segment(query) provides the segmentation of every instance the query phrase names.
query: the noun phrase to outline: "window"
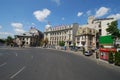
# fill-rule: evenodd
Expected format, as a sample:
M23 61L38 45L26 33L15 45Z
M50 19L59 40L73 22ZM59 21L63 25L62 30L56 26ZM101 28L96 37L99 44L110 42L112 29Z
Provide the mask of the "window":
M81 40L79 39L81 38L77 37L77 41Z
M101 35L101 29L99 29L99 35Z

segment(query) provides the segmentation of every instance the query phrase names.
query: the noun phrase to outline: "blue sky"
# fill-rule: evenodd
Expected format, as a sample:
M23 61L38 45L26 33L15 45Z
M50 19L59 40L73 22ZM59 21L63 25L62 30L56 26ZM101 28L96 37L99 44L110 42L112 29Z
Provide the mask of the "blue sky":
M0 0L0 38L5 38L10 35L11 36L22 33L27 31L33 26L40 30L40 31L44 32L45 27L49 21L50 25L55 26L64 24L65 25L67 24L78 23L81 25L86 24L88 16L94 16L97 18L102 18L113 17L117 19L120 26L120 0Z

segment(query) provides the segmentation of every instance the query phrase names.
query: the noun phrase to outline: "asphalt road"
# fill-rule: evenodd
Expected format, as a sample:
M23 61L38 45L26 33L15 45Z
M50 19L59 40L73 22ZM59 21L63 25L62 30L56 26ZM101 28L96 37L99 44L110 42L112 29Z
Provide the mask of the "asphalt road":
M102 66L91 60L83 57L84 56L79 56L74 54L60 51L47 49L35 48L22 48L18 49L16 48L14 49L0 49L0 80L120 80L120 72L106 67Z

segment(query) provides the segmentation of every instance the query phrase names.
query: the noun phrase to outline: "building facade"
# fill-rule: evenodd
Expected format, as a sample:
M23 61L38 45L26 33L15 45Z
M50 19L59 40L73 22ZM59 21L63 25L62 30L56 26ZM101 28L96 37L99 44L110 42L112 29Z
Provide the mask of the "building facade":
M108 35L107 31L105 30L108 28L108 24L112 22L112 21L116 21L115 20L114 18L108 18L96 19L95 17L91 16L89 17L88 18L88 23L86 25L80 26L82 27L87 26L87 27L96 29L99 33L100 36L104 36Z
M73 45L74 41L75 43L75 38L76 32L79 26L79 24L75 23L74 23L70 25L63 25L55 27L52 27L49 25L46 26L44 34L44 39L47 38L48 38L49 43L47 44L52 45L57 45L55 46L59 45L59 41L64 41L65 45L65 46L69 46Z
M82 46L83 48L84 46L87 51L89 48L95 48L93 49L98 48L99 48L99 37L102 36L108 35L107 31L105 30L108 28L108 24L112 22L112 21L116 21L115 20L114 18L107 18L101 19L97 19L92 16L91 16L87 18L89 19L88 20L87 24L83 25L80 26L76 34L76 46L78 47Z
M86 49L84 50L94 49L96 46L95 47L96 43L96 35L97 31L95 29L86 27L80 27L77 32L76 35L76 46L79 47L83 47Z
M26 32L24 33L19 35L15 35L15 40L16 44L20 47L24 46L25 47L38 46L39 46L40 42L40 39L44 38L43 37L42 31L41 33L38 29L34 28L32 28L28 31L30 32Z

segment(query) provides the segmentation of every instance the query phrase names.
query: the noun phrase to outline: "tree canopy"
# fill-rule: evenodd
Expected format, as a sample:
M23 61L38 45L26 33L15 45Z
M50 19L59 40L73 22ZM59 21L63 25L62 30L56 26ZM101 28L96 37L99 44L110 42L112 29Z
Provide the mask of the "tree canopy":
M13 38L10 36L8 36L6 40L8 46L9 45L12 43L13 43Z
M108 24L108 28L106 30L108 33L109 34L115 39L116 38L120 38L120 31L118 27L118 22L116 21L114 21Z

